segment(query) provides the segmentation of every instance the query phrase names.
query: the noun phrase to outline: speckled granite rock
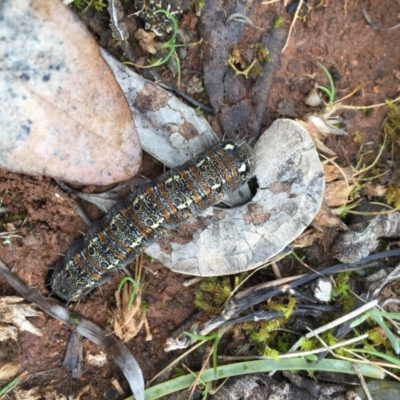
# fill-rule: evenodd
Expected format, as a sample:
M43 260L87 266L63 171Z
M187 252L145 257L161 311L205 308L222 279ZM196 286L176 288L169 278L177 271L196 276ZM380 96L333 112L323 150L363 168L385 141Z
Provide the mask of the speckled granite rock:
M29 174L44 174L70 182L85 184L107 184L127 179L136 174L141 162L141 149L129 107L111 71L101 56L98 45L76 16L59 1L49 0L18 1L4 0L0 6L0 36L2 40L0 51L0 167L17 172Z

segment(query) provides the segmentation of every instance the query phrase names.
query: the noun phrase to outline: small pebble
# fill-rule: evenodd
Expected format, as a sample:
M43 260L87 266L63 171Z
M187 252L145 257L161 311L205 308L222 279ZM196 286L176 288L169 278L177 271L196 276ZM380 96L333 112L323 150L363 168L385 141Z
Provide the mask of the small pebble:
M330 279L328 278L320 278L316 280L314 289L313 290L314 296L318 301L322 302L326 302L330 301L331 297L332 289L332 283Z

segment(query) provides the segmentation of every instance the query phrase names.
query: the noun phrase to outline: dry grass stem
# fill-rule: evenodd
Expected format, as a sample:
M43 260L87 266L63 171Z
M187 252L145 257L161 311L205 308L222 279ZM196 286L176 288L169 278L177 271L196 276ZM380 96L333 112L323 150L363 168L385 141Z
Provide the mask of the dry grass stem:
M357 365L353 364L353 368L360 381L362 387L366 395L368 400L373 400L373 399L370 392L368 388L365 380L363 376L360 371L359 367Z
M285 50L289 42L291 34L297 19L300 11L303 4L303 0L300 0L295 13L291 24L289 30L286 42L281 52L283 53Z

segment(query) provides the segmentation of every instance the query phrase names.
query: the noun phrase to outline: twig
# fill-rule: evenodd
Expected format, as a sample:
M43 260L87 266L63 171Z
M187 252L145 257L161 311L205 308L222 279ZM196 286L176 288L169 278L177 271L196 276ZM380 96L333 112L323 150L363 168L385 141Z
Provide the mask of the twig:
M351 354L354 357L359 359L358 362L362 364L368 364L372 366L374 366L382 370L383 373L389 375L393 378L398 381L400 381L400 378L395 374L385 368L391 368L396 367L392 364L391 364L375 361L368 360L368 359L356 353L349 349L345 348L343 348L344 351ZM354 362L354 359L353 359L335 354L335 357L342 360L348 360Z
M383 31L388 31L396 29L400 27L400 24L398 24L388 28L379 26L372 21L372 20L366 11L362 6L361 8L362 12L366 20L371 27L376 30Z
M353 364L353 368L357 375L359 379L363 389L366 395L368 400L373 400L373 399L370 392L368 388L365 380L363 376L360 371L359 367L355 364Z
M264 30L266 29L256 26L254 23L250 18L243 14L237 13L232 13L227 19L225 23L227 24L232 21L241 22L245 24L247 24L256 29L265 31Z
M289 31L286 42L281 52L283 53L285 50L287 46L293 29L300 11L303 4L303 0L300 0L295 13L294 16L293 20L290 26Z
M278 264L275 262L273 262L271 266L272 266L272 270L276 279L281 279L282 277Z
M367 106L355 106L338 104L338 106L337 110L342 109L355 109L365 110L379 107L384 106L387 104L385 103L377 103L379 104L375 104ZM399 101L400 100L400 96L391 101L394 103Z
M333 102L333 104L335 104L340 103L349 98L353 96L358 90L362 89L362 87L363 86L359 85L353 91L341 98Z

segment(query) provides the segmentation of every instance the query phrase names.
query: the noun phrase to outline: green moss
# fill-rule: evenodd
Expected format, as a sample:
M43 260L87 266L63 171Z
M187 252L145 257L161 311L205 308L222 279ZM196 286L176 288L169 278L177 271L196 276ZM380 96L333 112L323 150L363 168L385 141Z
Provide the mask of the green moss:
M281 17L277 17L279 18L275 19L273 27L275 29L277 29L281 27L284 21L285 20Z
M77 9L83 11L85 11L91 7L93 7L96 11L100 12L104 10L103 9L107 7L107 4L103 1L105 0L74 0L72 4Z
M272 61L271 60L270 53L267 47L260 43L259 43L255 45L256 56L259 63L268 62Z

